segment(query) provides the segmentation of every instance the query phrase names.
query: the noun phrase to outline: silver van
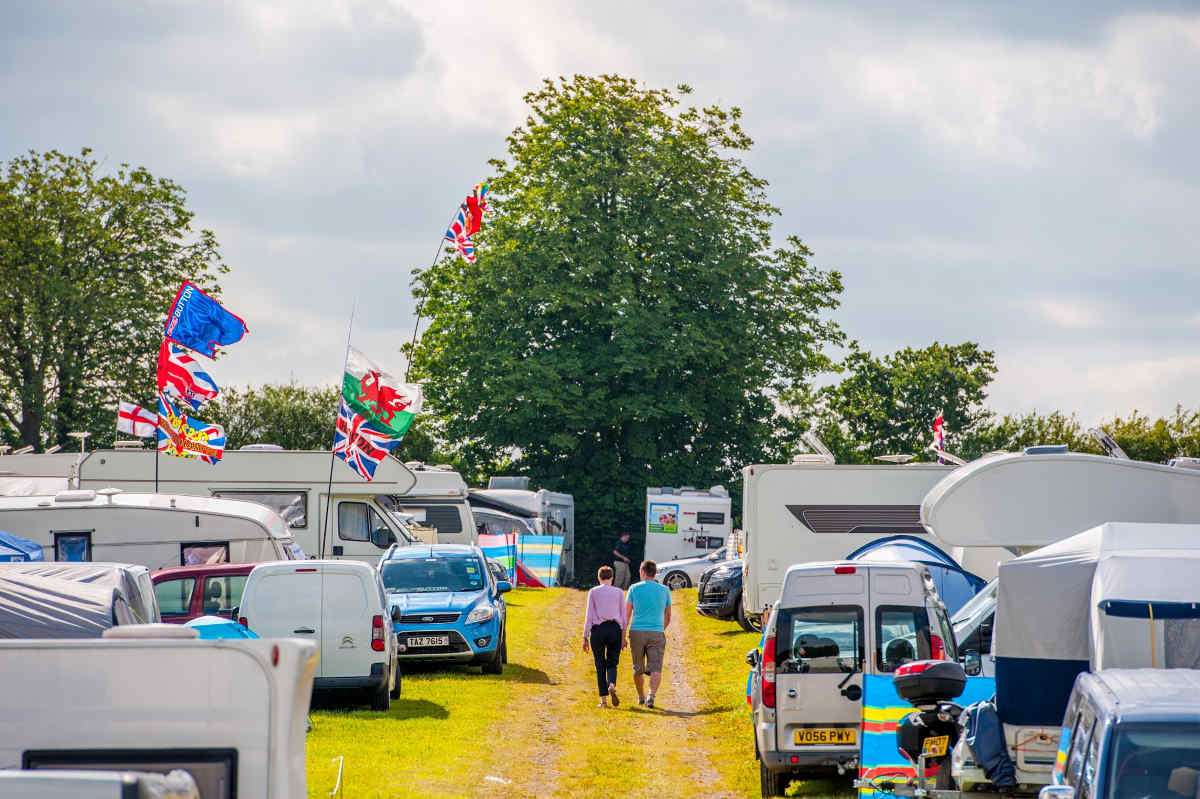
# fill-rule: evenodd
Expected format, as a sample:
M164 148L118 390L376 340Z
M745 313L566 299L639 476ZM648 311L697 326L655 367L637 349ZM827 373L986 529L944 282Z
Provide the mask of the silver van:
M755 669L750 686L756 750L760 763L762 797L782 796L792 779L820 772L844 773L858 766L861 731L863 674L891 675L900 665L918 659L957 659L953 632L948 615L926 566L902 562L839 561L794 565L786 572L780 598L767 619L762 650L749 652L746 659Z

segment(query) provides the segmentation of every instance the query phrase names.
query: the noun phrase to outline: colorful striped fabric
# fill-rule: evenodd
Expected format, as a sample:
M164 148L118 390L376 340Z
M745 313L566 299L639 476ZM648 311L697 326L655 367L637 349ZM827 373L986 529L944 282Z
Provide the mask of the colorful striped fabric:
M478 537L477 543L485 556L498 562L505 567L509 575L508 579L515 583L515 565L517 546L516 534L481 534Z
M517 557L524 563L528 570L548 587L557 586L557 574L563 546L563 537L550 535L521 535L517 545Z

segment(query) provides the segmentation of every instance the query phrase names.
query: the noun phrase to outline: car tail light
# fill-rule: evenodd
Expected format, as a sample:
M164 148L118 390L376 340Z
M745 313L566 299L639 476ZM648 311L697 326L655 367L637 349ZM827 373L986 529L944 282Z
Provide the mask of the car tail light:
M837 575L856 574L856 566L837 566L834 570L835 574Z
M943 640L938 635L931 635L931 658L935 660L946 660L946 653Z
M776 674L775 661L776 639L774 634L765 640L761 665L762 692L762 702L765 707L772 708L776 707Z
M248 630L248 621L246 617L243 616L239 618L238 623L247 628Z
M372 631L371 648L375 651L384 651L385 647L385 642L384 617L381 615L375 615L372 619Z

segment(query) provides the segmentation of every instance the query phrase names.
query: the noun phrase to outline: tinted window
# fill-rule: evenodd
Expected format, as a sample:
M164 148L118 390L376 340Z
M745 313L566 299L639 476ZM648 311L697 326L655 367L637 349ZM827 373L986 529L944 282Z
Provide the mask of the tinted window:
M248 576L244 575L209 576L205 581L204 586L203 613L210 615L219 615L232 616L233 608L239 606Z
M399 593L423 593L469 591L483 590L485 578L480 562L474 558L412 558L386 561L381 570L381 576L387 591Z
M924 607L904 606L881 606L876 609L876 667L882 673L892 673L901 665L915 660L928 659L931 653L927 612Z
M225 563L229 562L229 548L227 542L194 542L181 544L181 565L192 565Z
M863 655L862 624L862 610L856 607L839 606L795 608L779 611L776 638L776 660L778 670L783 673L849 673L859 670Z
M215 491L214 496L255 502L268 506L285 520L288 526L294 528L307 528L307 492L253 492L231 491Z
M707 524L720 525L724 523L725 517L724 512L697 512L697 524Z
M1189 786L1187 769L1200 770L1200 726L1193 723L1161 723L1131 723L1118 725L1109 737L1113 740L1107 760L1107 789L1105 799L1123 799L1127 797L1180 797Z
M54 536L55 548L55 560L66 562L88 562L92 561L91 544L91 532L65 532L61 533L55 532Z
M160 609L160 613L164 615L184 615L190 612L190 601L195 583L195 578L182 578L161 581L155 584L155 593Z
M516 518L501 517L475 511L473 514L478 532L486 534L527 534L533 531L521 520Z
M445 533L449 534L462 532L462 521L460 513L460 506L456 504L448 505L402 505L402 511L413 515L421 525L435 527L439 533Z

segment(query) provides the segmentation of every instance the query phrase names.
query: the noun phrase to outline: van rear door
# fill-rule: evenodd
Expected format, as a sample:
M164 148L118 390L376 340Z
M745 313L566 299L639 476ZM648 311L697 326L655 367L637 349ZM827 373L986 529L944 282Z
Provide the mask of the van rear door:
M778 751L820 755L841 756L858 749L861 711L862 671L866 650L864 609L868 577L863 573L835 574L831 568L822 572L789 575L779 607L776 624L777 742Z
M247 618L247 627L263 638L300 638L321 646L321 614L322 576L316 567L290 566L274 567L251 582L243 598L243 608L240 615ZM321 664L325 662L325 654L321 652Z
M321 647L322 653L319 676L323 678L340 677L364 677L370 675L370 663L384 660L384 653L374 653L371 648L371 614L369 609L363 570L327 565L324 570L324 598L321 631Z
M874 674L892 675L899 666L915 660L928 659L934 655L931 646L931 621L932 617L927 607L924 580L921 572L913 568L875 567L870 569L870 609L874 644L869 667Z

